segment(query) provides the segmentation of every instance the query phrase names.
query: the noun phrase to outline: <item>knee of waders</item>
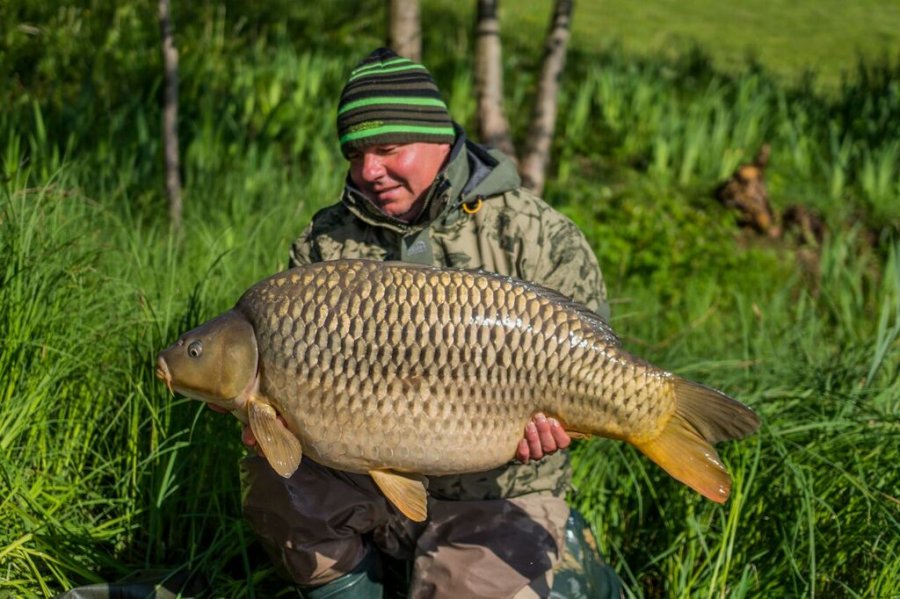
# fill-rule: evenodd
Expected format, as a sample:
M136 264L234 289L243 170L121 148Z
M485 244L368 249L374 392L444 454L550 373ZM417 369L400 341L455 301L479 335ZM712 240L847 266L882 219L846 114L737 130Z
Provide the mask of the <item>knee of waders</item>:
M624 596L624 587L615 572L600 556L596 540L590 528L580 513L572 509L566 523L564 536L565 548L560 565L554 574L553 584L550 599L618 599Z
M323 585L312 587L298 587L300 594L304 599L381 599L383 595L383 589L377 552L374 548L370 548L364 559L354 569Z

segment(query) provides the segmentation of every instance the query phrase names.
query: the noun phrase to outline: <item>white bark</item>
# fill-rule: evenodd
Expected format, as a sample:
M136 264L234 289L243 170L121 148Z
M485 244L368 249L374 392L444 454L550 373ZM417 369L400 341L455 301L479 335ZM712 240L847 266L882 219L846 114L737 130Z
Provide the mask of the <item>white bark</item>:
M422 43L420 9L419 0L389 0L389 25L388 46L399 55L417 62L421 62L421 51Z
M179 169L179 148L177 128L178 102L178 53L174 43L170 12L169 0L159 0L159 19L162 43L162 52L164 67L164 102L162 120L162 132L164 145L165 175L166 190L169 201L170 222L176 231L181 230L182 210L181 183Z
M527 140L527 148L520 167L524 185L538 194L542 192L546 176L558 107L558 94L561 75L564 69L568 41L570 36L571 19L573 7L573 0L556 0L551 24L546 41L541 74Z
M487 145L498 148L516 161L516 153L503 107L503 67L499 20L497 14L498 0L478 0L476 27L475 70L475 88L478 106L477 110L478 132L480 140Z

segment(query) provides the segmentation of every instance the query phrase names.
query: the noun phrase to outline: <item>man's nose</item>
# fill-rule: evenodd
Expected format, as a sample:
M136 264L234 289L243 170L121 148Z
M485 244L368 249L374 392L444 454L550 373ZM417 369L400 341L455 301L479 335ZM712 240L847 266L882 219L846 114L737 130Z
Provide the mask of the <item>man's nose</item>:
M363 154L361 172L362 176L365 181L375 181L383 176L385 172L383 161L377 154L369 153Z

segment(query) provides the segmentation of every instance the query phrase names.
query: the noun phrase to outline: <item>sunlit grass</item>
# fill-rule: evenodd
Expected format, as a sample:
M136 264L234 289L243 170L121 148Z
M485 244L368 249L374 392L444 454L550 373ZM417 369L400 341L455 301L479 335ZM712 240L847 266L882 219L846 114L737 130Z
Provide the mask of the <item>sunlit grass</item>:
M737 1L724 4L710 0L689 0L677 3L652 0L638 3L621 0L600 0L593 2L576 2L572 25L574 45L596 51L615 43L621 44L630 54L652 56L666 53L678 55L696 45L709 49L717 69L734 72L745 70L751 57L779 76L784 83L795 82L805 72L816 72L821 87L832 90L839 85L842 75L853 71L858 57L871 61L882 58L887 47L897 60L896 49L900 40L900 7L895 3L882 0L862 0L852 3L829 0L813 2L787 2L780 0ZM528 0L500 5L506 31L526 33L530 38L543 34L553 4L548 0Z
M900 549L898 501L900 438L897 325L900 321L900 281L895 270L900 247L892 248L882 286L873 294L856 294L848 281L865 281L866 262L847 252L856 242L851 235L824 249L826 266L818 298L809 296L803 287L784 281L757 297L752 308L740 294L719 307L725 316L691 328L684 345L635 348L660 364L723 389L752 405L764 420L760 433L747 441L725 445L723 453L736 482L732 498L724 507L715 506L676 486L646 460L605 440L579 446L576 462L577 501L594 520L608 556L629 576L632 587L668 596L760 596L764 595L835 596L891 596L898 592L897 572ZM616 330L645 340L654 334L643 318L628 318ZM705 300L688 298L677 308L687 320L706 309Z

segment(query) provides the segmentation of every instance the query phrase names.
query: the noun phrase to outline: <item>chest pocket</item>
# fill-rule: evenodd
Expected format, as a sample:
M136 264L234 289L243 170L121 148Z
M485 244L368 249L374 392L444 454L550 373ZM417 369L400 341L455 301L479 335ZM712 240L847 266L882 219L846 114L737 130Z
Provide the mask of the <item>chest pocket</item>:
M401 259L406 262L427 265L432 265L435 263L431 237L429 229L425 229L417 233L408 235L401 239Z
M358 230L354 236L352 231L337 231L332 234L318 236L315 240L317 250L322 260L326 261L347 258L381 260L397 260L401 256L392 254L373 236L364 234Z
M487 202L477 213L465 216L449 230L440 236L439 243L444 254L444 263L455 268L481 269L504 275L523 277L520 255L522 256L522 240L511 233L510 222L504 222L503 215L492 209Z

